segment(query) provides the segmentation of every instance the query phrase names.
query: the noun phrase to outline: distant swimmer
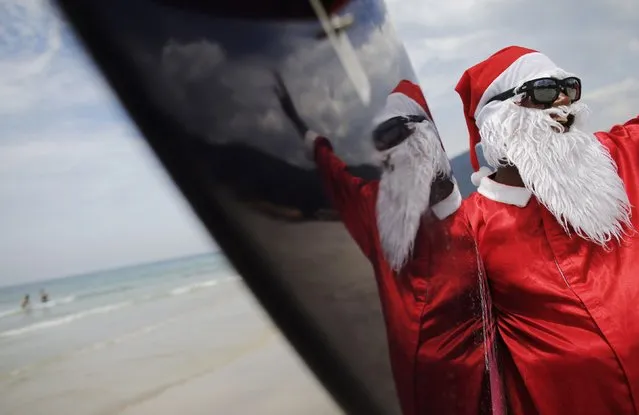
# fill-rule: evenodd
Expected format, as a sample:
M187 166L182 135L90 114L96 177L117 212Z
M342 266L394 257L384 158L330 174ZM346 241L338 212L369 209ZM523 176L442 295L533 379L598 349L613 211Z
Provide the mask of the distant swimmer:
M48 302L48 300L49 298L47 293L43 290L41 290L40 293L41 298L41 302L44 303Z
M30 299L28 293L24 298L21 305L22 308L25 309L30 306Z

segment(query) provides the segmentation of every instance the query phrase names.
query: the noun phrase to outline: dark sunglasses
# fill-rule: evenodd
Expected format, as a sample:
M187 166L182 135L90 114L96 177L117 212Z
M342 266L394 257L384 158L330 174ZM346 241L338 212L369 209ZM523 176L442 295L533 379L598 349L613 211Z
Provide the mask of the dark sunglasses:
M410 115L411 116L402 116L394 117L380 124L373 132L373 140L375 148L379 151L387 150L400 144L413 133L413 129L408 126L409 123L417 123L425 121L426 117Z
M503 101L519 94L525 93L532 103L538 105L551 106L558 98L561 92L568 96L572 102L578 101L581 97L582 86L580 78L574 77L570 77L560 80L554 78L544 77L525 82L521 87L513 88L497 95L487 102L491 102L496 100Z

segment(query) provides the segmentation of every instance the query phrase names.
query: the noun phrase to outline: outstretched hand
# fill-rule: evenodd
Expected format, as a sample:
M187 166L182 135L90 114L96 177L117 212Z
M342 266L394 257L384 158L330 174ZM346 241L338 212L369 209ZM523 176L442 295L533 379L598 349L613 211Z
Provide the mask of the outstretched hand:
M284 112L294 125L301 137L303 137L308 130L308 128L299 115L294 105L290 95L279 73L274 71L275 84L274 91Z

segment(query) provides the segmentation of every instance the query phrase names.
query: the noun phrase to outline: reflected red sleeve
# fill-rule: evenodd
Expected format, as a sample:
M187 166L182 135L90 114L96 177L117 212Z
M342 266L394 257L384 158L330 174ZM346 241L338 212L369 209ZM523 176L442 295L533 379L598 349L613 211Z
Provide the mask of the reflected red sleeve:
M323 187L333 206L339 213L343 223L352 237L366 256L370 258L373 244L372 232L376 229L374 210L375 210L375 198L372 186L364 180L349 173L346 164L334 154L332 146L327 138L319 136L313 142L314 157Z

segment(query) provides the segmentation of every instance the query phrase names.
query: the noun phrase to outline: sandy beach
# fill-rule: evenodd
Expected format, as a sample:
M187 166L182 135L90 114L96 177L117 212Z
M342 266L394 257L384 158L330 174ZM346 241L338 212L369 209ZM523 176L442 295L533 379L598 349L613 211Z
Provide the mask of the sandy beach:
M247 292L239 278L224 279L218 284L200 284L200 289L173 288L173 295L100 314L86 315L66 324L51 324L62 320L48 318L49 326L41 325L29 331L6 331L0 338L0 358L3 362L0 377L0 401L3 415L68 415L208 414L340 414L340 411Z

